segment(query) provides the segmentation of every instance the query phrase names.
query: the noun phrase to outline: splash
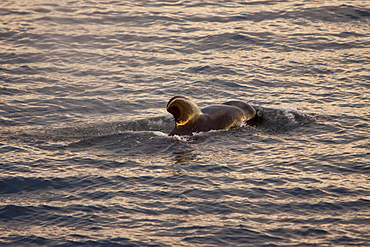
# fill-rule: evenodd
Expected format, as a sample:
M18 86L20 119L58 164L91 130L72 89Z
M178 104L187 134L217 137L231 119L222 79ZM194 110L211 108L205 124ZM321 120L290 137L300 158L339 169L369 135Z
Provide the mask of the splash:
M257 123L257 127L263 131L268 133L275 132L281 133L282 132L286 132L295 128L308 124L317 120L317 115L310 113L303 113L294 108L272 107L268 108L259 106L253 106L256 110L259 117L259 121Z

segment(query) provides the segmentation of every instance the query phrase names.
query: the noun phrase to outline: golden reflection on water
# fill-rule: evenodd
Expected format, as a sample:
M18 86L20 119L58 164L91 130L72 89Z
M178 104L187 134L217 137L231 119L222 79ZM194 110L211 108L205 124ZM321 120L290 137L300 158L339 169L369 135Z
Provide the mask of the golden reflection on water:
M209 37L228 32L231 36L241 33L247 37L262 39L270 36L273 41L282 43L289 42L293 34L303 48L300 50L279 52L271 51L276 47L263 46L250 43L242 49L212 49L211 54L205 45L205 53L193 52L187 53L182 51L188 49L186 41L182 43L174 42L170 53L167 42L160 43L150 41L151 37L168 37L169 29L164 29L162 23L152 24L150 34L146 26L130 26L127 21L117 25L104 25L104 29L99 25L89 24L88 18L97 21L105 15L96 14L79 11L80 4L67 4L59 3L42 7L45 2L41 1L31 4L22 1L18 1L11 4L16 8L28 11L27 17L20 16L18 20L11 20L13 15L4 15L7 28L15 30L19 29L19 23L26 23L30 26L24 28L24 32L36 34L57 33L58 37L53 37L52 43L59 43L67 51L84 54L90 54L92 50L103 57L108 57L112 54L118 54L126 58L139 59L143 63L138 66L132 68L132 62L123 59L120 63L113 64L108 60L102 58L97 66L95 58L68 64L87 74L82 79L77 76L68 76L62 73L57 73L50 76L57 78L64 82L69 81L94 82L94 75L88 76L91 71L109 70L113 75L127 70L129 76L140 74L154 77L164 75L168 78L179 79L173 76L173 71L181 72L190 64L194 67L206 64L211 66L220 64L233 66L251 77L244 79L247 86L254 78L264 81L272 81L276 79L276 71L285 71L282 81L299 81L309 85L308 89L317 94L329 94L334 90L341 90L340 78L346 78L350 76L366 76L365 65L358 64L359 68L354 72L344 70L341 61L349 56L354 58L363 56L363 49L326 49L319 52L312 52L303 46L312 41L303 38L311 35L324 38L317 41L324 44L337 41L339 33L348 32L366 33L367 25L354 22L349 23L327 22L318 20L312 25L303 25L299 23L292 23L291 19L287 18L280 21L266 19L262 21L257 21L250 25L245 25L245 20L238 20L225 22L205 21L194 21L170 27L175 31L170 39L176 40L180 37L198 39L203 42ZM97 2L92 2L86 5L101 8L102 13L115 12L122 12L124 17L138 16L147 14L151 16L172 16L179 19L183 18L194 17L202 18L215 15L221 18L240 14L240 5L235 3L222 7L211 6L189 7L185 12L183 6L149 7L143 7L128 5L120 5L114 6ZM245 6L245 16L261 12L266 15L266 13L291 12L301 8L300 4L294 6L289 2L282 2L277 5L269 5L253 4ZM335 103L324 104L320 102L316 103L309 100L316 98L307 91L302 97L306 99L299 102L295 105L321 113L343 111L343 106L339 106ZM296 65L305 64L322 59L322 69L338 70L332 75L325 75L325 82L330 81L331 88L324 89L320 87L312 88L319 84L321 79L312 75L312 71ZM90 39L97 35L106 36L107 40L96 41L91 44L107 44L109 37L121 34L126 34L149 39L149 40L138 45L135 38L130 42L113 38L107 48L100 49L90 46ZM214 78L236 81L240 81L240 75L228 75L196 74L186 79L210 81ZM19 53L27 52L36 53L46 51L41 47L17 45L8 46L4 44L3 49ZM356 103L370 97L367 89L363 88L363 95L357 99L353 97L351 90L346 88L349 92L346 103ZM304 3L305 9L327 6L334 6L332 1ZM285 87L269 87L265 88L270 92L272 100L276 100L276 94L284 93ZM367 40L367 35L362 36L352 36L353 43ZM169 65L159 68L157 63L153 63L153 59L160 61L169 61ZM49 68L55 66L55 62L46 64L34 63L35 66ZM141 91L142 85L135 83L130 85L133 90ZM17 69L18 64L5 64L9 70ZM366 108L357 108L358 115L366 114ZM268 97L269 94L255 95L255 100ZM183 63L170 64L178 59L181 54ZM182 28L192 30L191 34L184 32ZM28 23L28 18L33 18L36 22ZM50 11L38 11L37 8L44 8ZM63 19L69 19L69 23L63 24ZM130 47L144 45L143 49ZM85 13L86 19L81 18L81 13ZM80 22L73 24L73 18ZM348 105L348 112L354 109ZM265 91L263 85L259 91ZM362 1L354 2L361 5ZM285 102L282 96L280 102ZM300 73L306 69L307 73ZM216 43L211 43L213 48Z
M158 95L147 94L143 89L153 92L171 86L173 82L190 87L196 82L210 82L194 87L205 92L196 96L201 103L221 102L231 94L215 81L234 82L247 88L245 94L252 100L302 108L327 116L352 117L368 116L366 105L370 96L366 83L368 62L357 62L364 58L364 47L340 47L341 36L352 32L360 35L350 35L346 41L354 45L368 41L368 24L355 21L349 23L316 19L309 24L307 19L280 18L268 19L269 15L288 15L293 12L311 11L326 6L341 6L341 1L301 2L280 2L274 5L245 5L245 17L261 14L261 21L247 22L241 18L225 22L220 20L241 15L243 11L233 7L233 1L226 7L201 6L184 8L179 6L155 7L112 5L97 1L65 4L57 0L46 6L44 1L18 1L10 4L12 8L29 13L2 15L2 21L9 33L13 31L16 38L11 42L2 44L2 49L9 53L33 57L40 53L52 56L25 63L5 63L3 72L10 81L17 78L18 69L31 71L25 75L27 83L8 83L10 87L27 93L2 96L2 100L19 109L33 107L28 101L53 99L50 81L44 82L39 78L56 79L60 88L77 85L76 92L68 96L88 100L97 97L114 102L122 99L136 103L153 98L162 100L164 105L114 116L114 120L163 115L169 92ZM2 195L1 206L14 205L21 207L60 207L59 216L91 219L95 216L109 218L112 222L99 222L95 230L66 221L64 226L54 222L42 222L40 226L27 226L15 223L0 227L3 237L15 235L55 238L66 235L68 240L82 241L78 235L101 239L126 237L133 241L141 241L145 238L169 245L192 245L182 242L184 236L170 228L183 227L187 236L197 235L194 226L208 228L215 226L227 229L243 225L262 233L277 229L300 230L315 226L330 233L332 240L346 232L347 237L359 238L347 229L353 229L366 235L368 225L355 222L368 218L367 211L356 211L356 205L347 210L324 209L316 210L311 206L322 203L338 205L370 199L367 192L370 184L367 174L343 172L336 170L367 162L368 140L358 136L368 136L367 124L344 126L336 119L321 122L337 130L323 130L319 135L301 134L297 130L281 135L277 134L255 133L259 137L246 144L233 143L225 148L220 137L217 143L184 143L190 150L139 156L121 155L105 148L66 150L59 148L49 150L42 145L69 145L68 141L52 141L42 144L36 140L6 140L6 144L15 150L2 153L1 158L17 168L1 174L11 178L33 178L37 180L98 178L153 179L163 180L163 186L133 182L132 188L116 181L114 187L104 183L74 190L23 188L24 192ZM188 73L187 69L205 66L229 68L234 74L218 74L211 72ZM135 195L162 191L179 197L147 198L119 195L124 190ZM238 213L223 213L218 207L212 212L212 205L231 202L240 207ZM153 215L141 212L132 213L98 210L118 206L126 210L144 209L153 210ZM83 193L90 195L95 192L112 193L112 198L84 198ZM94 121L107 123L107 116L87 116L83 125ZM322 240L308 236L294 243L320 244ZM200 183L177 183L176 178L199 177ZM208 194L230 189L238 191L237 196L227 193L210 198ZM98 208L90 211L63 210L77 205ZM180 20L172 25L163 25L160 15ZM347 87L346 81L364 79L354 88ZM116 85L132 93L120 95L114 93ZM122 163L120 167L103 167L112 160ZM107 12L118 13L115 20L104 19ZM33 35L44 35L40 43L31 43ZM223 91L223 95L212 95L211 86ZM265 191L255 198L246 194L257 190ZM150 207L145 203L162 202L163 207ZM77 93L83 85L89 85L85 95ZM286 211L276 211L271 205L286 206ZM219 172L207 172L213 164L220 168ZM142 26L142 17L149 18L152 22ZM345 189L348 193L332 192L332 188ZM180 209L190 213L179 214L170 209ZM305 191L318 191L314 196L305 195ZM99 77L102 73L108 78L102 83ZM364 5L362 1L351 1L353 5ZM202 178L212 182L212 186L201 182ZM253 85L256 79L267 85ZM278 44L290 45L291 52ZM296 188L304 191L300 194L293 194ZM18 130L23 127L15 126L6 130ZM300 204L308 206L307 210L298 208ZM198 190L199 194L193 195L188 191ZM147 85L165 78L162 83ZM92 161L103 165L95 166L88 161ZM324 46L320 51L310 48ZM110 94L95 94L95 90ZM137 162L126 167L125 162ZM133 226L120 228L119 224ZM44 71L33 75L34 70ZM74 195L76 200L66 200ZM227 37L227 41L218 38ZM245 42L241 48L239 42Z

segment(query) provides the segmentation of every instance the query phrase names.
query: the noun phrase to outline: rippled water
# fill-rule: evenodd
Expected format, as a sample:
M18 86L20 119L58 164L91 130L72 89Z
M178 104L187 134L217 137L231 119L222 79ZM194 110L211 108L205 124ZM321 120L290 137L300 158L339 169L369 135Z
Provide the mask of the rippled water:
M370 167L369 163L370 77L370 6L368 1L141 1L35 1L5 0L0 3L1 24L0 111L0 246L333 246L370 245ZM247 101L256 107L262 119L257 127L242 127L228 131L213 131L188 137L168 137L175 123L165 109L167 101L175 95L188 96L202 107L231 100Z

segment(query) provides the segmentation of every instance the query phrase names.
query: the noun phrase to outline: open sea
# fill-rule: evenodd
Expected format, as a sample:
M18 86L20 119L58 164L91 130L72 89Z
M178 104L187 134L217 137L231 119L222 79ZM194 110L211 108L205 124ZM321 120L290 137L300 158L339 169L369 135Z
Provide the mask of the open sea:
M107 0L2 0L0 4L0 246L267 246L370 246L370 1L366 0L238 0L234 1L172 0ZM173 116L166 111L167 101L177 95L189 97L201 107L236 100L249 103L257 109L261 119L256 127L244 126L228 131L214 131L187 136L167 136L174 126Z

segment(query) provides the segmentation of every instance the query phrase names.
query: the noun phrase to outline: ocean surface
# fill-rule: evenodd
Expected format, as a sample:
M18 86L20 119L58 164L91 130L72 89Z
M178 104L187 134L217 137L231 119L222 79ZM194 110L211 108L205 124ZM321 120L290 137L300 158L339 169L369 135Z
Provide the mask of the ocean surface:
M0 8L0 246L304 246L370 246L370 4L369 0L313 1L300 0L234 1L169 0L165 1L1 0ZM256 127L244 126L228 131L215 131L180 137L167 135L174 127L174 119L165 109L168 100L177 95L189 97L201 107L236 100L249 103L257 109L261 119Z

